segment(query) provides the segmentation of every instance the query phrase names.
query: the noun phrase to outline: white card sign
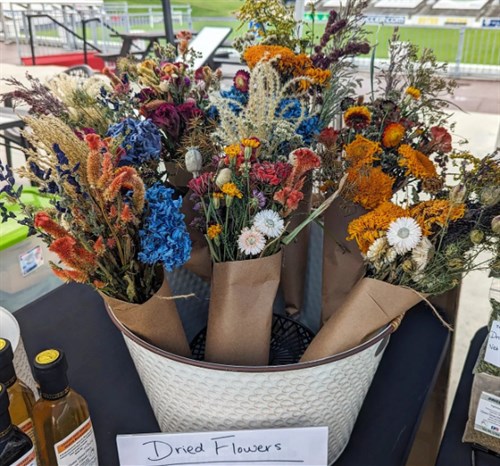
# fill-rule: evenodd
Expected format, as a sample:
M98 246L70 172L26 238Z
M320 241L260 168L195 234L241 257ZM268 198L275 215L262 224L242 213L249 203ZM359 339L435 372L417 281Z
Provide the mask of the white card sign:
M484 360L489 363L498 367L500 367L500 321L494 320L492 323L490 331L488 340L486 344L486 350Z
M216 466L239 465L294 466L300 465L309 466L327 466L328 434L328 427L312 427L308 428L294 428L236 431L167 434L163 433L153 434L117 435L117 442L120 466L150 466L154 465L169 466L207 465Z

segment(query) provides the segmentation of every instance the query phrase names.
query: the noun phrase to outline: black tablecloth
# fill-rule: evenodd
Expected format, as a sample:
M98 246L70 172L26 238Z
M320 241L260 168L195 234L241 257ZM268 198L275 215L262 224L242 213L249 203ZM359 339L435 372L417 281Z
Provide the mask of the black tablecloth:
M452 407L441 445L437 461L435 466L500 466L500 458L494 456L488 453L482 452L472 448L470 444L461 442L463 436L467 420L473 379L473 368L476 362L481 346L487 335L487 328L485 327L477 332L471 343Z
M159 429L122 337L107 315L100 297L88 287L72 284L63 286L15 313L20 324L25 347L31 359L39 351L48 347L59 347L66 352L69 365L69 376L72 386L85 397L89 405L97 441L100 465L111 466L118 464L115 438L117 434L155 432ZM400 328L393 336L387 348L356 424L350 441L345 451L336 464L343 466L388 466L405 464L428 397L432 389L449 341L448 333L425 306L418 306L405 316Z

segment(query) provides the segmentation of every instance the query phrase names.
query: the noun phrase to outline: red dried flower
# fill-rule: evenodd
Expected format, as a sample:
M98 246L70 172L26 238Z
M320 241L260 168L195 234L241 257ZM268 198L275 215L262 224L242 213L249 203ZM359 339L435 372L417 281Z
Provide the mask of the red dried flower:
M235 75L233 79L234 87L241 92L246 93L249 89L250 75L247 71L243 70L239 70Z
M430 128L430 130L432 137L431 143L433 150L438 152L447 153L452 150L452 138L447 129L443 127L436 126Z
M195 178L191 179L188 183L188 187L196 194L201 197L205 195L208 191L209 187L211 184L213 177L213 173L209 172L206 172Z
M288 178L292 171L292 167L289 163L279 162L274 163L267 161L261 163L257 163L252 166L252 171L251 175L258 181L262 182L267 183L274 186L280 185L282 183Z
M95 242L93 246L94 251L99 255L103 254L105 252L105 248L104 241L101 235L99 237Z
M324 128L320 133L318 137L318 142L319 142L325 146L326 148L330 149L334 147L338 139L339 133L340 132L330 127L327 128Z
M274 196L274 200L285 206L288 212L295 210L298 208L299 203L304 197L303 193L299 190L288 187L284 187L284 188L276 192Z

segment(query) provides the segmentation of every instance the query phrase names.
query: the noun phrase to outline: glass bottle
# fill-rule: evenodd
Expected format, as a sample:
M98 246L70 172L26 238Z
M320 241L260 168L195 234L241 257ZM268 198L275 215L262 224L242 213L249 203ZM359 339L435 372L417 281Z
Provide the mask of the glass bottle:
M5 384L0 384L0 466L37 466L36 457L32 441L29 437L16 426L12 422L9 411L9 396Z
M33 408L33 419L36 436L36 446L40 466L54 466L63 464L67 466L78 465L98 465L96 443L87 405L83 397L70 388L67 376L67 363L64 353L57 349L48 349L40 353L35 357L34 368L34 375L39 385L41 398L36 402Z
M14 367L13 360L14 357L10 341L0 337L0 382L6 386L10 402L9 411L13 424L17 425L20 429L30 437L33 442L35 442L32 419L32 409L35 402L35 398L33 393L30 388L17 378Z

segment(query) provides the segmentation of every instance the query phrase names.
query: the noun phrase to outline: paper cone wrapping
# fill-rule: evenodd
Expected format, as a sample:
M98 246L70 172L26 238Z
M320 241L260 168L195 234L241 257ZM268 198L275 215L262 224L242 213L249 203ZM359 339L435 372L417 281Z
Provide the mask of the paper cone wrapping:
M192 173L189 172L179 164L174 162L168 162L164 164L168 175L168 182L176 188L187 188L188 183L193 177Z
M206 361L228 364L253 366L268 365L269 358L273 305L279 284L282 259L282 253L280 252L271 256L249 260L225 262L214 264L212 277L205 356Z
M337 198L326 211L324 215L322 290L322 303L321 318L323 324L333 315L346 298L354 286L364 275L365 269L364 262L356 242L346 240L348 223L367 212L361 206Z
M295 315L300 311L304 300L305 283L307 267L309 238L310 236L310 224L300 232L300 233L294 241L283 248L283 260L281 276L281 287L285 304L285 309L288 315ZM304 221L311 211L312 187L312 183L309 179L304 186L304 198L300 203L291 220L288 230L291 231Z
M191 352L174 299L162 299L173 296L168 281L164 278L162 285L158 291L147 301L141 304L135 304L116 299L100 293L116 318L126 327L142 339L163 350L182 356L191 357Z
M317 360L351 349L365 341L371 334L386 325L418 303L423 299L412 290L389 284L385 282L368 278L363 278L355 286L341 305L323 326L304 353L301 362Z

